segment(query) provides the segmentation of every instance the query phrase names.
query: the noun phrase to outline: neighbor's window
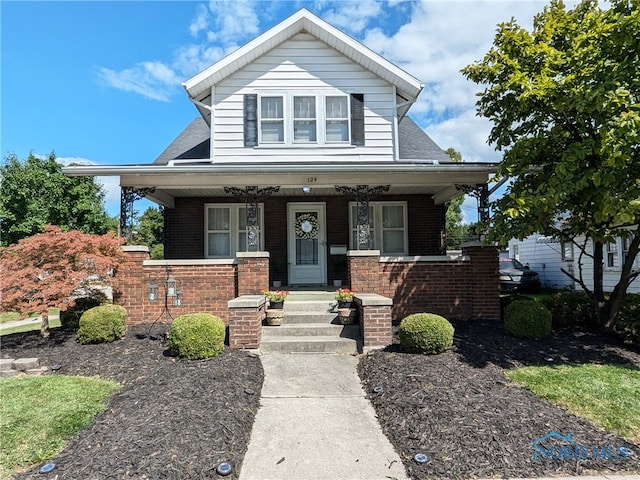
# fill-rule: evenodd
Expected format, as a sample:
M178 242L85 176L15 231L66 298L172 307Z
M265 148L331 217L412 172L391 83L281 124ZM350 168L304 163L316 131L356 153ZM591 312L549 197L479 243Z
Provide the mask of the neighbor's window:
M617 242L610 242L605 245L606 257L606 263L607 267L612 268L619 267L619 262L618 249Z
M402 202L370 202L369 207L369 223L371 243L369 248L380 250L383 255L407 255L407 232L406 203ZM357 204L351 201L350 206L351 249L357 249Z
M573 259L573 243L571 242L561 242L562 254L562 260L565 261L572 261Z
M210 258L230 258L235 256L237 252L248 251L247 242L246 204L206 204L205 227L206 232L205 243L205 257ZM263 221L262 216L263 207L259 206L258 211L258 233L262 232ZM250 250L263 250L263 237L259 234L259 246Z

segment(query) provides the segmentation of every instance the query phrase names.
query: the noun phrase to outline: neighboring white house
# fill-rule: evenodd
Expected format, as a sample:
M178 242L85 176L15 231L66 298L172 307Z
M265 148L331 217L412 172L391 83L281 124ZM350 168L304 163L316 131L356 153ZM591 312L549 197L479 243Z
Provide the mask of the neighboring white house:
M539 273L543 288L568 289L581 289L580 285L560 270L563 269L579 277L579 249L571 243L562 242L552 237L535 234L521 240L510 240L508 248L509 256L517 259L522 263ZM630 240L619 236L615 242L607 243L604 247L604 274L603 283L605 292L611 292L619 280L620 272L629 248ZM591 258L585 255L582 258L582 272L583 280L589 289L593 288L593 263ZM628 289L628 293L640 293L640 279L636 278L630 285ZM590 240L586 247L588 252L592 251L593 246ZM640 268L640 259L635 260L634 269Z

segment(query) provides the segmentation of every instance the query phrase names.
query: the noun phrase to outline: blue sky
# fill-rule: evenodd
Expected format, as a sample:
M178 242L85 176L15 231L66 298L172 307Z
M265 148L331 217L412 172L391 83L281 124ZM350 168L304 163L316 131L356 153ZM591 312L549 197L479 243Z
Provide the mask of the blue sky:
M150 164L198 113L179 84L304 6L425 82L426 87L409 114L442 148L455 147L468 161L499 161L500 157L486 142L490 124L475 116L475 94L480 88L462 78L459 69L481 58L490 48L497 24L514 16L520 25L530 27L533 16L548 3L542 0L430 1L264 1L244 0L202 2L188 1L35 2L0 1L1 66L0 152L3 158L11 151L23 159L30 153L47 154L53 150L63 163L74 161L97 164ZM117 214L120 195L113 178L105 181L108 212ZM468 220L475 221L475 200L469 200L464 208Z

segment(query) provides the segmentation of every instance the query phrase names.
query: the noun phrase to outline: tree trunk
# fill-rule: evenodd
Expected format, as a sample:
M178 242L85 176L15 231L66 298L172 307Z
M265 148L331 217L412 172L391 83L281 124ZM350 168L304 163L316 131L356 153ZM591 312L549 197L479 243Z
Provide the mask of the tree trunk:
M48 310L45 311L41 313L41 324L40 333L43 338L48 339L50 334L49 329L49 323Z
M620 279L606 303L607 303L606 319L600 323L601 327L606 331L613 331L617 323L617 317L624 300L628 286L634 277L632 276L633 270L633 265L640 249L640 235L636 234L632 239L621 271Z
M593 296L595 305L596 315L600 327L604 330L609 318L609 306L605 300L603 288L603 276L604 272L603 263L603 244L600 242L594 241L593 264Z

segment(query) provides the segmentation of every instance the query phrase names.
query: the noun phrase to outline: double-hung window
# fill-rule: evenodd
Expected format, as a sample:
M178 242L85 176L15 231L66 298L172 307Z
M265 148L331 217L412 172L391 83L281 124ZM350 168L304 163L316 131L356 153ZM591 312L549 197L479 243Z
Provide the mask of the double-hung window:
M327 96L325 99L325 138L327 143L344 142L349 142L349 119L348 96Z
M370 244L369 248L380 250L382 255L406 255L408 250L407 245L407 229L406 206L406 202L370 202L369 207L369 224ZM357 238L358 207L356 202L350 202L350 226L351 230L350 245L350 249L358 249Z
M263 143L284 143L284 110L283 97L266 97L261 97L260 108L260 141Z
M263 222L261 205L258 209L258 230L259 244L251 248L247 247L247 223L246 218L247 210L245 204L206 204L205 209L205 257L210 258L233 258L237 252L260 250L264 249L262 234L261 236Z
M293 143L314 143L317 141L316 120L316 98L313 96L293 96Z
M302 145L364 145L364 96L360 94L342 94L335 92L270 92L262 94L248 94L244 96L244 142L247 147L279 144L285 146Z

